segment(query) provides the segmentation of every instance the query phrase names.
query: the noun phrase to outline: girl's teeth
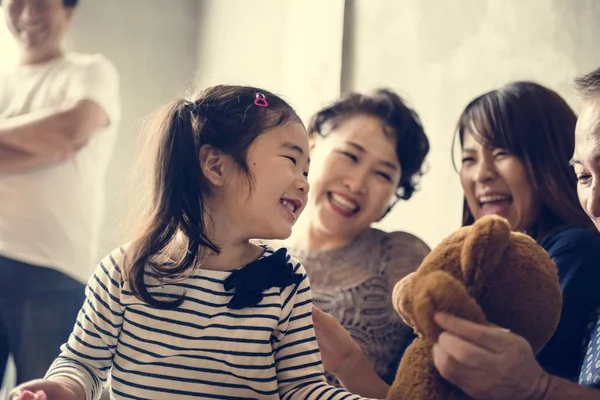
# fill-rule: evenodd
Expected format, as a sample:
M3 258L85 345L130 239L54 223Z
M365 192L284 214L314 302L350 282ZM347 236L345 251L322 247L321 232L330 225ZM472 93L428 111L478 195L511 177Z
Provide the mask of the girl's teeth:
M281 203L283 206L287 208L293 213L295 212L295 205L289 201L287 200L282 200Z

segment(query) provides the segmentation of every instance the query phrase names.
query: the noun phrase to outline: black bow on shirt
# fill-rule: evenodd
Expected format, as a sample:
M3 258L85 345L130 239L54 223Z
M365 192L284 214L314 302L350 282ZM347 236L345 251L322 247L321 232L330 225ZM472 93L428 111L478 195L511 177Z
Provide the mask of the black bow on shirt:
M263 298L263 292L267 289L274 287L278 287L282 289L293 284L298 284L302 279L302 274L294 273L293 265L287 262L287 254L285 248L281 248L270 256L264 257L248 264L244 267L233 272L223 283L224 289L228 291L235 288L235 292L232 299L228 304L228 308L233 309L241 309L256 306Z

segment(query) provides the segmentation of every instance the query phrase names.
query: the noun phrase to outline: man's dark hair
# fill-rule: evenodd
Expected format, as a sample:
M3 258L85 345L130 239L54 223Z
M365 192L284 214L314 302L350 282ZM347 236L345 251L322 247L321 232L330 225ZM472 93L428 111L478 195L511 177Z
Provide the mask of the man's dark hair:
M589 73L579 77L575 79L575 87L580 95L583 97L590 97L595 96L600 94L600 67Z

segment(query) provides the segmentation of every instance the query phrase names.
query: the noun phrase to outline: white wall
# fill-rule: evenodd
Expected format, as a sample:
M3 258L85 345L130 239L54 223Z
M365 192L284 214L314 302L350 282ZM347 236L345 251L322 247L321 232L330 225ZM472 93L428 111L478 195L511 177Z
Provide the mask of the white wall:
M220 83L245 84L262 87L281 94L295 106L301 117L307 118L323 104L339 96L342 64L342 49L344 0L270 0L252 1L230 0L201 0L198 10L198 82L203 86Z
M600 2L596 0L456 0L450 1L428 0L348 0L347 41L344 62L343 91L355 90L362 91L385 85L397 90L413 105L421 116L431 143L431 152L428 158L429 171L422 180L421 191L406 203L402 203L379 225L387 230L406 230L416 234L433 246L461 224L462 194L457 175L452 167L450 146L458 116L471 98L511 80L524 79L535 80L556 90L577 108L572 87L573 78L600 65Z

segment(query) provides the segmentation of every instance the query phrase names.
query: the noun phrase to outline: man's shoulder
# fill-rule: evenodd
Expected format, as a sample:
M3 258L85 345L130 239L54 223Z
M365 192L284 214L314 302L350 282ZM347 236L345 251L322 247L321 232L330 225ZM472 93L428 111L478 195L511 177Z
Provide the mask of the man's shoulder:
M28 66L17 66L6 67L0 70L0 82L14 83L23 80L42 80L63 81L58 77L63 76L68 81L82 76L87 76L91 77L96 76L106 78L111 76L118 79L118 72L115 66L110 59L103 55L96 53L92 54L69 52L62 55L59 59L53 60L44 65L38 66L33 69Z
M587 343L587 349L581 370L579 381L579 384L596 388L600 388L600 307L592 316L588 325L588 335L586 335Z
M96 53L91 54L85 53L79 53L71 52L64 55L64 65L69 67L85 69L96 68L104 68L115 69L113 62L109 58L102 54Z

